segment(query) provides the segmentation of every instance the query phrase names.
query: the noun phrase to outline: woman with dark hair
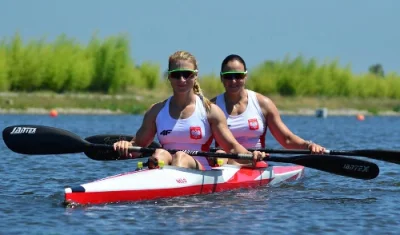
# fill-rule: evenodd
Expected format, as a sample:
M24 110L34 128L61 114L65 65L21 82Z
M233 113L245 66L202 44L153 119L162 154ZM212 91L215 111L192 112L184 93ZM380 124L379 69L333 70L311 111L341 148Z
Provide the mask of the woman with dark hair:
M248 73L245 62L241 56L233 54L226 57L221 64L220 78L226 91L210 100L222 109L227 119L227 123L229 128L238 142L246 148L265 148L265 138L268 127L274 137L284 148L291 149L308 149L315 153L323 153L325 148L311 141L305 140L291 132L281 119L279 112L274 102L267 97L245 88ZM243 163L243 161L228 160L228 163Z

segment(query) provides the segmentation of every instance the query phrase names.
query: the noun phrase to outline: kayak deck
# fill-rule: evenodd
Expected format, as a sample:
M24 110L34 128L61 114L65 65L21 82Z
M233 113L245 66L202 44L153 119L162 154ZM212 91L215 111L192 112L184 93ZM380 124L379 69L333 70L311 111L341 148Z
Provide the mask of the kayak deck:
M225 165L220 167L216 167L211 170L203 171L171 166L167 166L157 169L144 169L112 176L98 180L75 187L65 188L65 204L80 204L82 205L141 201L201 194L206 194L244 188L252 188L264 185L273 185L285 181L296 180L302 177L304 173L304 166L291 166L247 167L243 167L231 165Z

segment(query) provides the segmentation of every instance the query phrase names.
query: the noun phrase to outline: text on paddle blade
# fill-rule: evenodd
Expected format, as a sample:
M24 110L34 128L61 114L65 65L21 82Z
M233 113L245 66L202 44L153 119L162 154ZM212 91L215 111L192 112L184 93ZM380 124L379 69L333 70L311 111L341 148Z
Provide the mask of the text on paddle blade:
M345 164L344 163L343 169L354 171L363 172L369 172L369 170L370 166L362 165Z
M36 132L36 128L26 127L14 127L10 134L35 134Z

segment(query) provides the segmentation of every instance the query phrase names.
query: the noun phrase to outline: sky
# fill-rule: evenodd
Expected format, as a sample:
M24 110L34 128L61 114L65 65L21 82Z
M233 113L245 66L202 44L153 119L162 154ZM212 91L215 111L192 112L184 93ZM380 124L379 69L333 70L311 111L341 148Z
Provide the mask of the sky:
M377 63L382 64L385 72L400 72L400 0L394 0L259 0L174 0L51 0L0 0L0 38L11 38L18 30L24 40L37 39L47 36L51 40L63 33L86 44L96 30L102 38L123 33L128 34L131 41L131 52L136 64L146 61L157 62L165 71L169 55L178 50L188 50L198 59L200 73L218 73L221 62L226 56L233 53L241 55L245 59L250 70L266 60L281 60L288 55L293 58L301 54L308 59L313 57L322 63L327 60L339 59L341 65L351 65L353 73L366 73L370 65Z

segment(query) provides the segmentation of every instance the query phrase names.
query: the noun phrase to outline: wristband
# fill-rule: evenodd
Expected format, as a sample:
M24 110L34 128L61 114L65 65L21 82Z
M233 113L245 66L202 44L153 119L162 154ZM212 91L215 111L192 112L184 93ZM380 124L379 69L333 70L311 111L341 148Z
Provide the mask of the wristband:
M307 144L307 148L308 150L313 143L314 145L314 142L310 140L306 140L308 141L305 141L306 146Z

